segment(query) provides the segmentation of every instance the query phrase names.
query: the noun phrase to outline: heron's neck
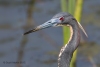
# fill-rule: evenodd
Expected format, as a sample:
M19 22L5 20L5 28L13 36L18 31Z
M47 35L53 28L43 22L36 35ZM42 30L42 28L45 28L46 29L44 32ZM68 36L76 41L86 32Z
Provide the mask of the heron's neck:
M71 32L70 38L68 42L68 44L66 44L66 46L65 50L67 50L67 49L71 51L75 51L75 48L76 50L78 46L80 41L80 30L78 24L71 26L70 27L70 34ZM76 23L77 23L77 22L76 21Z
M77 23L77 21L75 25L70 25L70 31L71 33L70 38L68 42L68 44L67 44L63 47L62 48L59 55L58 60L58 67L69 67L70 66L70 62L73 55L73 53L78 46L80 40L80 36L79 27Z

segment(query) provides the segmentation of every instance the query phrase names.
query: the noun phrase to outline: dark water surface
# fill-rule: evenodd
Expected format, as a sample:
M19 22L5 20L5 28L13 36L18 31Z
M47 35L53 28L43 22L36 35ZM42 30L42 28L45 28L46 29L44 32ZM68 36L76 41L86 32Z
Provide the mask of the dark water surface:
M13 67L19 64L13 62L17 62L18 58L23 62L19 63L22 64L23 67L57 67L57 60L58 54L60 49L63 44L62 29L61 27L57 28L51 28L47 29L34 33L24 36L22 35L24 32L23 26L27 23L27 14L28 4L15 4L11 3L10 5L0 5L0 67ZM80 50L77 57L77 67L91 67L94 65L98 65L98 67L99 67L100 63L100 44L99 46L100 42L100 0L84 0L84 3L82 15L82 20L81 22L86 31L88 35L88 39L86 39L87 43L84 44L89 45L88 47L92 49L88 49L87 47L84 46L79 48L83 48L78 50ZM36 21L32 24L38 25L43 23L48 20L52 18L56 13L61 12L60 5L60 0L47 0L43 1L37 1L35 4L35 10L33 14L34 21ZM17 1L19 2L23 2L21 1L15 0L14 3ZM89 57L92 57L92 60L89 60ZM83 41L85 41L84 39ZM86 50L88 51L85 51ZM82 51L84 52L81 52Z

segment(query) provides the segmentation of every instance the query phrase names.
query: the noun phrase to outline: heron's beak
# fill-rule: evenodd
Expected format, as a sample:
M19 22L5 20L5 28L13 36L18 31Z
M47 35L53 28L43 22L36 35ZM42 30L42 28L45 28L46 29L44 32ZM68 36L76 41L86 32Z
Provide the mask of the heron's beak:
M34 32L35 32L42 29L48 28L54 26L58 25L56 24L60 22L61 21L57 18L54 19L52 19L46 22L41 25L37 26L37 27L24 33L24 35Z

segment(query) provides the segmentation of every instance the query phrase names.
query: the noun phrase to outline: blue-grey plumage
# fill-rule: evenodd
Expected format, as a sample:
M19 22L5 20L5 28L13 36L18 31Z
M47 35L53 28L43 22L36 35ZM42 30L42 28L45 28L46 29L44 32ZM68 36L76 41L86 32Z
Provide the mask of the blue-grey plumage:
M80 40L80 29L83 31L86 36L87 36L87 35L85 31L79 22L77 22L77 20L70 14L65 12L61 12L61 13L56 14L52 19L46 22L41 25L40 25L33 29L29 31L24 33L24 35L37 31L43 29L51 27L65 26L69 26L70 28L71 35L69 40L67 44L66 46L65 44L64 48L63 46L59 54L58 59L58 67L69 67L71 59L73 55L73 53L77 48L79 44Z

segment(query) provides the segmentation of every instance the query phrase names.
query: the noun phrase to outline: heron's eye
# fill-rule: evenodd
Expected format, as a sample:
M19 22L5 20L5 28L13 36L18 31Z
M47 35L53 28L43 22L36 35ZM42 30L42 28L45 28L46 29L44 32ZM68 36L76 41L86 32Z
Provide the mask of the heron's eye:
M60 20L63 21L64 19L64 17L60 17L59 21Z

